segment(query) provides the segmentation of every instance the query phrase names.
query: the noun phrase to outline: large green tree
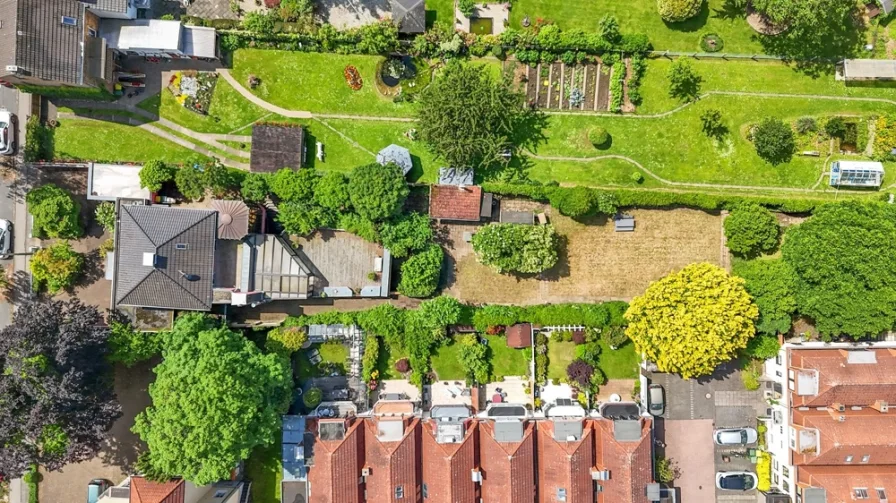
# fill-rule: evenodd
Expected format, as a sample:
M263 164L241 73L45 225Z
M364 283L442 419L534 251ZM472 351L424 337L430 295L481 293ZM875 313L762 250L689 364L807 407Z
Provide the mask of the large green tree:
M80 274L84 261L84 255L73 250L69 241L58 241L53 244L34 253L29 263L34 282L34 286L39 288L45 285L49 294L55 294L74 285Z
M180 475L199 486L229 478L231 470L257 446L268 445L279 438L280 416L288 406L292 381L287 360L275 354L263 354L255 344L207 315L190 313L180 316L171 331L164 334L163 362L153 370L157 377L149 389L152 405L137 416L133 430L146 442L151 453L151 463L161 474Z
M823 334L834 336L845 335L859 338L892 329L896 323L896 217L896 207L884 203L847 201L821 206L810 219L787 232L782 248L783 258L793 269L797 277L797 303L799 312L814 319L818 330Z
M430 243L424 250L409 257L401 266L401 279L397 287L398 292L409 297L421 298L431 296L437 288L444 256L442 249L438 244Z
M775 335L788 332L792 325L792 316L796 310L796 294L797 278L791 266L782 259L768 260L735 261L733 268L733 274L744 279L747 292L752 296L759 310L759 317L756 323L757 332L768 335Z
M477 334L469 334L457 337L454 343L459 345L458 358L460 364L466 375L467 379L477 383L485 383L489 381L490 369L488 358L488 347L480 342Z
M433 240L433 233L430 223L430 218L426 215L414 212L406 214L384 223L379 231L383 246L389 249L394 258L404 258L410 253L424 249Z
M558 237L552 225L531 226L530 225L506 224L492 224L482 228L473 236L472 245L481 263L490 266L498 272L539 273L552 268L558 262Z
M355 168L351 173L348 188L351 203L357 213L366 220L377 222L393 216L399 213L405 200L409 193L409 189L405 180L401 168L393 163L389 163L384 166L374 163Z
M731 359L755 334L754 322L758 317L758 310L744 287L744 279L730 276L722 268L706 263L690 265L651 284L644 294L634 298L624 316L629 323L626 333L635 345L636 351L655 363L661 371L678 373L687 378L710 374L718 365Z
M34 217L33 228L41 235L48 238L77 238L84 234L79 220L80 205L72 198L70 194L54 184L46 184L33 189L26 194L26 201L28 212Z
M733 253L743 256L750 256L765 252L773 251L777 247L779 232L779 226L776 218L770 211L754 203L744 203L735 207L724 221L724 230L727 241L727 246Z
M509 77L499 80L481 66L452 61L429 87L421 93L417 119L418 136L434 155L456 168L479 168L505 164L508 160L501 154L512 146L513 139L534 112L524 109L525 96L511 87Z
M752 0L752 7L764 14L785 31L778 35L759 38L767 52L796 59L811 60L820 60L827 64L828 57L842 57L857 53L865 41L864 31L865 24L857 7L857 3L851 0ZM798 66L812 65L803 61L797 62Z

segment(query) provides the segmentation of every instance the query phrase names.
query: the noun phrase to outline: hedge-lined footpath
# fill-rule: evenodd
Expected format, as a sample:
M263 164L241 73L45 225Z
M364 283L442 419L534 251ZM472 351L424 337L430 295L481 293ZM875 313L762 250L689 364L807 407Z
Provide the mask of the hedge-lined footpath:
M786 196L768 196L725 194L712 194L696 192L635 190L631 189L588 189L595 194L614 197L619 207L659 208L686 207L710 211L715 210L730 209L744 202L752 202L773 210L789 213L812 213L817 207L834 201ZM506 196L520 196L543 202L562 200L562 195L575 190L582 190L584 187L566 187L531 184L515 184L495 182L486 182L481 185L484 191ZM883 192L875 196L874 200L887 200L889 193Z

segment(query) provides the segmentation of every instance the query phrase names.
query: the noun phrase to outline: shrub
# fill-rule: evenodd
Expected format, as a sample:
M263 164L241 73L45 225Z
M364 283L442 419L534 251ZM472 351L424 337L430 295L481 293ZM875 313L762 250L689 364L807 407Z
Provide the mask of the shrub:
M396 361L394 366L396 371L403 374L409 372L411 368L408 358L403 358Z
M80 222L80 205L72 198L70 194L54 184L47 184L33 189L26 194L26 202L29 213L34 217L33 228L40 236L48 238L60 238L71 239L80 237L83 233Z
M788 332L792 326L792 316L797 307L796 293L797 287L797 277L791 265L781 259L765 260L742 260L734 263L733 274L744 278L746 290L753 298L759 310L759 318L756 323L756 332L773 337L768 338L757 335L749 341L746 352L756 358L771 350L769 338L777 345L777 334ZM762 344L761 349L752 345Z
M656 478L658 482L669 484L676 478L675 470L670 460L660 455L656 455L655 462Z
M283 201L307 203L312 201L320 176L317 172L311 169L307 169L293 170L289 168L282 168L276 172L268 181L270 191Z
M754 144L758 155L763 159L773 164L779 164L790 160L795 150L795 144L793 131L789 125L779 119L771 117L766 117L754 129L752 135Z
M753 359L760 360L765 360L776 357L781 347L776 337L769 335L755 335L748 343L744 351L745 355Z
M410 256L401 266L401 279L397 288L398 292L409 297L423 298L431 296L437 290L444 254L439 244L432 243L423 251Z
M458 10L465 16L469 17L473 14L476 4L476 0L458 0Z
M319 228L331 226L334 220L334 214L321 207L299 201L290 201L279 205L277 214L275 218L278 223L283 226L284 230L291 235L306 236Z
M54 156L53 145L53 132L51 128L41 123L38 115L31 115L26 123L26 131L25 146L23 154L25 162L47 161L52 160Z
M846 133L846 123L843 117L838 116L834 116L827 119L824 126L825 132L827 135L833 138L843 138Z
M269 331L266 338L265 347L268 351L285 355L289 355L301 349L308 339L305 331L303 327L278 327Z
M162 351L162 337L160 332L142 332L135 330L126 317L117 311L111 311L109 325L110 330L109 343L110 351L108 357L109 361L121 363L130 368L137 363L148 360Z
M617 113L621 112L624 101L624 83L626 76L626 67L624 62L620 59L612 65L612 73L610 85L610 100L609 111Z
M274 32L277 13L272 11L266 13L264 12L253 11L246 14L243 20L243 26L246 30L263 35Z
M640 184L644 182L644 178L643 174L639 171L634 171L630 176L631 180L636 183Z
M199 200L205 195L206 189L206 182L203 173L197 166L188 164L177 170L175 176L175 183L179 192L185 197L192 200Z
M657 8L663 20L670 23L675 23L684 21L695 16L699 13L704 0L657 0Z
M403 258L414 252L424 249L434 239L429 217L421 213L409 213L384 223L379 231L383 246L389 249L394 258Z
M606 129L602 127L597 126L590 129L588 135L589 140L595 148L599 148L604 146L610 141L610 136Z
M55 294L74 285L76 280L80 274L84 259L83 255L74 251L68 241L59 241L48 247L41 249L34 253L30 261L30 267L36 289L46 285L49 294Z
M816 120L812 117L802 117L796 120L795 127L796 131L801 134L805 134L811 132L816 132L818 128Z
M242 181L240 192L243 200L248 203L261 203L265 201L269 192L268 179L268 175L263 173L248 173Z
M715 33L706 33L701 35L700 44L700 49L705 52L711 53L721 51L724 47L724 43L721 37Z
M380 338L371 333L368 333L365 339L365 347L362 359L362 380L366 383L370 383L376 370L379 357L380 343Z
M539 273L554 267L558 260L558 239L553 225L530 226L511 224L492 224L484 227L473 236L472 245L481 263L490 266L498 272Z
M319 388L313 387L304 393L303 398L303 402L306 408L310 409L314 409L321 403L322 399L322 392Z
M157 192L161 190L164 183L172 181L175 176L176 168L159 160L150 160L143 165L139 172L140 186L152 192Z
M318 205L339 212L346 212L351 208L348 180L342 173L331 171L324 174L316 184L314 195L314 202Z
M612 327L608 327L603 330L601 334L601 338L604 343L613 350L618 349L628 341L628 337L626 336L624 328L619 326L614 326Z
M374 163L355 168L351 173L348 187L351 203L355 210L361 217L374 222L381 221L399 213L409 191L401 168L391 162L384 166Z
M762 252L771 252L776 248L779 234L779 226L776 218L770 211L756 204L744 203L733 209L724 222L724 229L728 248L735 254L743 256L754 256Z
M756 465L756 472L758 480L757 483L757 491L768 492L771 486L771 455L767 452L762 451L758 453L758 457Z
M98 224L103 227L104 230L108 232L114 232L115 223L116 219L115 206L112 202L103 202L97 206L95 213L95 217Z
M712 138L720 138L726 132L726 128L722 120L722 115L720 110L716 109L707 109L702 112L700 117L702 126L702 131L708 136Z
M576 345L580 345L585 344L586 341L585 332L580 330L572 332L572 340Z

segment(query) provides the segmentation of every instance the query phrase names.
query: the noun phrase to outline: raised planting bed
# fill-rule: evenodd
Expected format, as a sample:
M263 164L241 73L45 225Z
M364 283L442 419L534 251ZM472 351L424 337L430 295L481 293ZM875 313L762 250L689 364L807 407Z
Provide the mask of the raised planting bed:
M191 111L205 115L208 114L217 81L217 74L213 72L200 72L188 70L175 72L170 79L167 88L172 93L179 104Z
M538 87L537 104L538 108L545 108L548 106L548 102L550 86L550 65L544 64L538 64Z
M597 92L597 103L596 110L601 111L608 111L611 77L611 68L602 64L601 63L600 68Z
M571 89L572 78L575 68L564 64L562 66L560 96L561 101L558 108L564 109L568 109L570 108L568 100Z
M584 66L585 80L584 86L585 98L583 106L583 110L594 110L596 102L596 95L597 79L599 68L597 64L588 64Z
M526 69L527 80L525 84L526 86L526 93L527 101L530 106L537 104L537 92L539 85L539 76L537 67L527 66Z
M556 62L551 65L551 93L549 99L549 108L556 109L560 108L560 106L562 99L562 92L563 92L561 83L563 63Z

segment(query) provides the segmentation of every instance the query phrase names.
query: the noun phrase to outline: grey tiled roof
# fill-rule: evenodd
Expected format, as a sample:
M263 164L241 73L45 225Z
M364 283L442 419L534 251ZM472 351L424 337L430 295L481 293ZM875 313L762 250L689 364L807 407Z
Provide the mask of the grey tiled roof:
M394 22L398 24L400 33L423 33L426 27L425 4L425 0L392 0L391 4L392 10L392 15Z
M83 84L83 61L81 45L84 40L84 5L75 0L18 0L16 25L15 64L21 67L25 73L47 80L63 82L69 84ZM66 26L61 23L63 15L77 20L77 26ZM7 21L3 19L4 29Z
M106 11L123 13L127 12L129 0L93 0L96 2L95 6L90 6L93 8Z
M211 310L213 298L213 282L217 212L209 210L178 209L161 206L133 206L121 205L116 242L116 264L114 294L115 304L182 310ZM156 254L155 266L144 265L144 254Z

